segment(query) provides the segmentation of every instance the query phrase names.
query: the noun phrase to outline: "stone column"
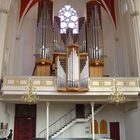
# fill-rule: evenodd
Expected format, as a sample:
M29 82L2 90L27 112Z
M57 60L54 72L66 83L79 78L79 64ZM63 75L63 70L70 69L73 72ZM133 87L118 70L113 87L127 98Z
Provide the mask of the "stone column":
M49 102L46 102L46 140L49 140Z
M2 63L3 57L4 47L5 35L6 31L7 19L11 3L11 0L0 0L0 80L2 76Z
M140 1L138 0L132 0L128 1L128 2L130 10L130 14L132 18L134 33L135 40L136 50L137 61L138 71L138 75L140 78L140 9L139 11L140 5Z
M94 102L91 102L91 106L92 116L92 139L95 140L95 136L94 125Z

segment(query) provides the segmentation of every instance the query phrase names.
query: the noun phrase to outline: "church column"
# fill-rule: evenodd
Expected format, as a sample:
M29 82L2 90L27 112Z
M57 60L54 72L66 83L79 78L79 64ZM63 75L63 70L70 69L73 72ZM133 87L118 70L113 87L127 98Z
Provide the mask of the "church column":
M91 102L91 106L92 116L92 139L95 140L95 136L94 125L94 114L95 116L94 111L94 102Z
M49 102L46 102L46 123L47 121L46 126L46 140L49 140Z
M6 29L7 21L8 13L10 8L11 2L11 0L0 0L0 54L1 52L0 59L0 80L2 76L2 62L3 58L4 46L5 37Z
M140 43L140 39L139 41L140 35L140 24L139 26L140 22L140 15L139 8L140 8L139 4L140 4L139 0L132 0L128 1L130 9L130 14L132 18L133 24L134 34L135 38L136 50L137 61L138 71L138 75L140 78L140 50L139 52L140 47L139 49Z

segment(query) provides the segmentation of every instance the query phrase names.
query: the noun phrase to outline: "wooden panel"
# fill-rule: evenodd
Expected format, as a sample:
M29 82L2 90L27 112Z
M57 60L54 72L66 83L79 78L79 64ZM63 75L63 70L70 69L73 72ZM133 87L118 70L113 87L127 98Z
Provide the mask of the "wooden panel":
M90 66L90 77L102 77L103 75L103 67L101 66Z
M15 118L14 133L14 140L28 140L34 137L35 137L36 123L36 105L31 105L17 104L16 107L15 114Z
M50 76L50 65L37 65L35 70L35 74L33 75L38 76Z
M15 127L14 131L15 129L14 134L14 140L28 140L34 137L35 137L35 121L36 123L35 118L26 118L22 117L24 118L15 118Z

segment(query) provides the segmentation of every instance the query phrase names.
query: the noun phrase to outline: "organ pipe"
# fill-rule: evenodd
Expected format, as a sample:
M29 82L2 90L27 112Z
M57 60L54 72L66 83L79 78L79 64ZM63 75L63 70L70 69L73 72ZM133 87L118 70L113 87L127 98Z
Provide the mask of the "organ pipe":
M87 24L87 43L89 55L90 60L98 60L102 59L103 53L102 37L102 31L100 17L100 5L96 4L95 3L92 9L91 7L91 10L90 15L91 13L90 19Z
M38 17L37 29L36 34L36 59L41 59L39 58L43 59L41 58L45 59L46 57L47 59L51 59L52 48L53 36L51 16L52 15L50 8L51 8L50 3L52 2L48 0L44 0L39 2Z

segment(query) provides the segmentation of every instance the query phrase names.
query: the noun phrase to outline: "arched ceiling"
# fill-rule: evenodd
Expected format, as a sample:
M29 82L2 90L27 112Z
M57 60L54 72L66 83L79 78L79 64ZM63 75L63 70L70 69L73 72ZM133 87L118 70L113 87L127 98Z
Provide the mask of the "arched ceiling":
M100 3L101 3L101 4L107 11L111 15L115 25L116 26L115 10L114 0L94 0L96 1ZM38 2L42 0L30 0L32 1L26 0L21 0L20 13L20 19L24 16L25 16L28 11L29 11L32 6L33 6Z

